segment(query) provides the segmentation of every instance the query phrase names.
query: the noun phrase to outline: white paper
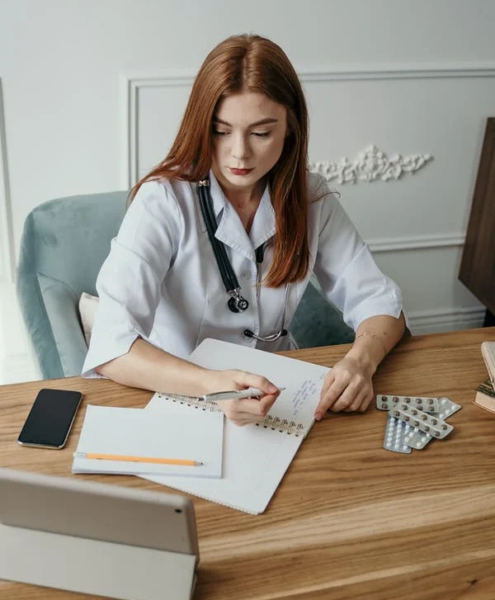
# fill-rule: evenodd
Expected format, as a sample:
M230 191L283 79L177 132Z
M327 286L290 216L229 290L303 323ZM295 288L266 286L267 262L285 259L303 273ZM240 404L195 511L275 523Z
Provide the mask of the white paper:
M143 475L146 479L245 511L257 514L264 511L302 442L314 421L314 412L318 404L324 377L328 372L328 368L297 360L216 340L207 339L194 351L189 360L203 367L215 369L242 369L268 377L274 384L285 388L270 411L271 416L303 424L303 433L297 437L254 425L239 427L226 419L224 435L224 474L222 479L207 480L194 477L179 481L167 476ZM144 410L159 415L162 404L160 397L156 394Z
M84 422L76 452L109 454L146 457L186 459L202 462L201 466L160 465L156 464L80 458L74 458L72 473L159 474L163 475L200 478L218 478L222 476L223 414L210 412L200 414L184 406L168 403L156 414L139 409L122 408L88 405Z

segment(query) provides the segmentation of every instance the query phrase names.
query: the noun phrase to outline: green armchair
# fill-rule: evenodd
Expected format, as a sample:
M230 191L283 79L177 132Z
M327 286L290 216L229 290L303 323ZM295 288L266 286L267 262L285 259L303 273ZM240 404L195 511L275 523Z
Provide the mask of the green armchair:
M101 266L109 252L111 239L116 235L125 212L127 192L107 193L68 197L45 202L33 210L26 219L23 232L17 274L17 294L28 333L43 376L47 379L66 377L80 374L87 349L78 308L79 299L83 291L96 296L95 282ZM314 285L309 284L289 329L301 348L347 343L354 339L354 331L344 323L340 312L326 301Z

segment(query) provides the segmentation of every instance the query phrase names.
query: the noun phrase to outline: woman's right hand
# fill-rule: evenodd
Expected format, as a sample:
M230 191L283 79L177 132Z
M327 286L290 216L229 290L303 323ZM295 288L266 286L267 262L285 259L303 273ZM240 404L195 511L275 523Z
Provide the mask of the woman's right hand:
M222 391L241 390L251 387L260 389L265 394L258 398L253 398L226 400L219 401L218 406L223 411L227 418L235 424L241 426L259 421L265 417L279 395L280 391L274 384L264 377L240 370L227 370L221 371L209 370L207 375L206 382L207 393L213 393Z

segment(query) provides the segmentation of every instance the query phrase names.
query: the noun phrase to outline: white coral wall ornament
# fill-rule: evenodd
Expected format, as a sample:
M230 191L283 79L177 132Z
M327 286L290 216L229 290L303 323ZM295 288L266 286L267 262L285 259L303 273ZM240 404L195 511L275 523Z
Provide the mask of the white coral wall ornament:
M371 144L358 154L357 158L352 163L346 156L334 162L326 161L318 161L309 165L310 171L321 174L328 182L337 178L338 184L353 183L360 181L372 182L377 181L387 181L391 179L399 180L405 173L413 174L434 159L431 154L412 154L404 157L398 154L389 157L375 146Z

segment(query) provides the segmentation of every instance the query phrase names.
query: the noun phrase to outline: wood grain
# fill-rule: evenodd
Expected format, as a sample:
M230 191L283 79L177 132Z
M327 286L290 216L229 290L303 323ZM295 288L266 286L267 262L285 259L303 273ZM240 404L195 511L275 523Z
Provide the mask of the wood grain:
M484 305L493 315L495 312L495 287L493 283L493 275L495 271L495 127L495 117L487 119L485 133L469 220L459 274L459 278L466 286Z
M392 453L382 449L386 413L372 408L365 414L331 414L312 428L265 513L255 517L194 497L199 535L201 559L195 599L264 600L289 599L380 600L493 600L495 593L495 417L473 405L475 387L488 376L479 350L482 340L495 340L495 328L413 337L402 342L382 364L374 379L376 392L402 395L447 396L464 407L448 420L456 428L447 439L432 441L425 450L406 455ZM126 388L109 381L72 378L0 387L0 465L70 477L71 462L87 404L144 407L152 393ZM36 393L42 387L74 389L84 392L84 399L66 450L54 451L18 447L16 440ZM86 596L0 581L0 599L68 600ZM330 367L346 353L348 345L296 351L289 355ZM84 476L107 483L177 492L134 477Z

